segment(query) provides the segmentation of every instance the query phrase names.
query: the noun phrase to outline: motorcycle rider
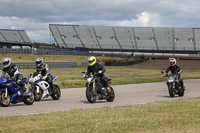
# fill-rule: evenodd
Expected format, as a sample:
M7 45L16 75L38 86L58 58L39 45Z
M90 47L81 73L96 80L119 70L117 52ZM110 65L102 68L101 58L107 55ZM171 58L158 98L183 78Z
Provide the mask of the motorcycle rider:
M176 59L175 58L171 58L169 59L170 65L165 72L164 75L165 77L167 75L169 70L171 70L171 73L177 75L178 75L178 79L181 85L181 87L184 91L185 89L185 85L184 87L183 81L180 75L182 71L181 67L180 66L176 64Z
M52 93L51 92L51 88L53 88L52 76L49 70L49 68L47 64L45 63L43 63L43 58L37 58L36 61L36 73L35 71L34 76L36 76L36 74L41 74L42 77L41 78L47 82L49 83L50 87L48 88L48 92Z
M89 77L92 72L92 75L97 74L98 77L100 77L100 80L103 81L104 85L104 86L101 87L107 87L105 88L109 87L109 85L110 79L108 77L104 76L104 74L106 71L106 70L103 65L96 61L96 58L93 56L92 56L88 58L88 65L87 72L85 76L88 77ZM105 95L106 95L106 91L102 90L100 91Z
M3 63L2 76L0 77L4 77L6 74L7 72L9 76L16 81L16 84L20 86L25 93L26 89L28 89L28 85L27 87L26 85L23 81L23 76L19 71L18 67L14 64L12 63L11 58L6 58L8 57L4 58L2 62ZM26 94L29 95L29 93Z

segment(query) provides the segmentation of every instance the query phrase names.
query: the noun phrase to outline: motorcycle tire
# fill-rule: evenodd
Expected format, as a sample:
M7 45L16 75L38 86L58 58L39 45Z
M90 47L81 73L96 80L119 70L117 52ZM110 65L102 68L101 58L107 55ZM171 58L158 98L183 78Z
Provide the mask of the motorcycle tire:
M9 93L6 101L5 97L5 92L4 91L0 91L0 105L3 107L8 107L10 103L10 96Z
M51 96L53 100L59 100L61 96L61 92L59 87L57 86L59 85L53 84L53 90Z
M31 93L31 96L26 96L26 94L24 92L22 96L22 102L23 100L24 104L28 105L32 105L33 104L35 100L34 99L34 94L32 92L28 92Z
M109 88L111 89L109 93L108 92L108 97L105 99L109 102L113 102L115 98L115 93L113 88L111 87Z
M96 103L96 95L93 95L92 88L86 88L86 97L88 101L88 102L92 103Z
M180 97L184 96L184 90L182 89L180 89L178 94Z
M170 84L168 85L168 89L170 97L174 97L175 95L174 88L173 90L173 86L174 85Z

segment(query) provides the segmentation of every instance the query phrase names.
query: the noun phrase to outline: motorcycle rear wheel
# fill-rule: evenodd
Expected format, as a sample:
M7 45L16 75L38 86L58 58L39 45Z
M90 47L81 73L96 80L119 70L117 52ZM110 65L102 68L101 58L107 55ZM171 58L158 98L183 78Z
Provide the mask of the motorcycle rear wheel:
M34 99L34 94L32 92L28 92L31 93L31 96L26 96L26 94L24 92L22 96L22 102L23 100L24 104L28 105L32 105L33 104L35 100Z
M182 89L180 89L178 93L178 94L180 97L184 96L184 90Z
M61 92L59 87L57 86L59 85L53 84L53 90L51 96L53 100L59 100L61 96Z
M113 102L115 98L115 93L113 88L112 87L108 87L111 89L109 93L108 92L108 97L105 99L109 102Z
M3 107L8 107L10 103L10 96L9 93L6 99L5 95L5 92L4 91L0 91L0 105Z
M96 101L96 95L93 95L92 88L86 88L86 97L88 101L88 102L93 103L97 102Z

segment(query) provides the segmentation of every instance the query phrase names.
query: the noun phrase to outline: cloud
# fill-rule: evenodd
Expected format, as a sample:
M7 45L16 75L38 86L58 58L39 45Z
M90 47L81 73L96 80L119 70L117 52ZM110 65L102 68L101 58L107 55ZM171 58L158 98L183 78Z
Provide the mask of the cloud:
M49 29L48 27L49 23L46 23L42 22L27 18L22 19L24 18L14 17L4 17L0 16L0 29L6 29L21 30L25 30L28 35L32 41L47 42L49 39Z
M149 27L200 27L200 14L199 16L200 9L198 5L200 5L200 1L194 0L175 0L160 0L162 1L154 0L102 0L100 1L94 0L35 0L0 0L0 29L17 29L26 30L30 38L38 42L49 42L49 30L48 25L57 23L58 24L75 24L107 26L126 26Z

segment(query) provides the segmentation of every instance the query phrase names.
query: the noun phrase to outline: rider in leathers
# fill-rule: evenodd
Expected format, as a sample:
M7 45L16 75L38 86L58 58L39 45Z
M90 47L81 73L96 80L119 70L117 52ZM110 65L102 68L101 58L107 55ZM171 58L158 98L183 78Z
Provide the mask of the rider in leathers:
M101 82L102 80L104 84L105 85L101 87L109 87L109 78L105 76L104 77L104 72L106 71L103 65L102 65L98 62L96 62L96 58L93 56L92 56L88 58L88 63L89 67L88 65L86 76L90 76L91 72L93 74L91 75L97 74L98 77L99 75ZM101 91L104 93L105 95L105 91Z
M2 76L3 78L6 74L7 72L9 76L16 81L17 85L19 85L22 89L24 92L27 88L27 87L25 83L23 81L23 77L21 73L19 71L18 67L14 64L12 63L11 58L4 58L2 64L3 62Z
M170 69L171 71L171 73L177 75L178 75L178 79L181 85L181 87L184 91L185 89L185 85L184 87L183 81L180 75L182 71L181 67L180 66L176 64L176 59L174 58L170 58L169 61L170 61L170 65L165 72L165 76L169 71Z
M49 89L48 87L48 90L51 94L51 89L53 88L52 77L51 73L50 73L48 65L45 63L43 63L43 58L37 58L36 61L36 73L34 73L34 76L36 76L36 74L41 74L42 77L41 78L49 83L50 87Z

